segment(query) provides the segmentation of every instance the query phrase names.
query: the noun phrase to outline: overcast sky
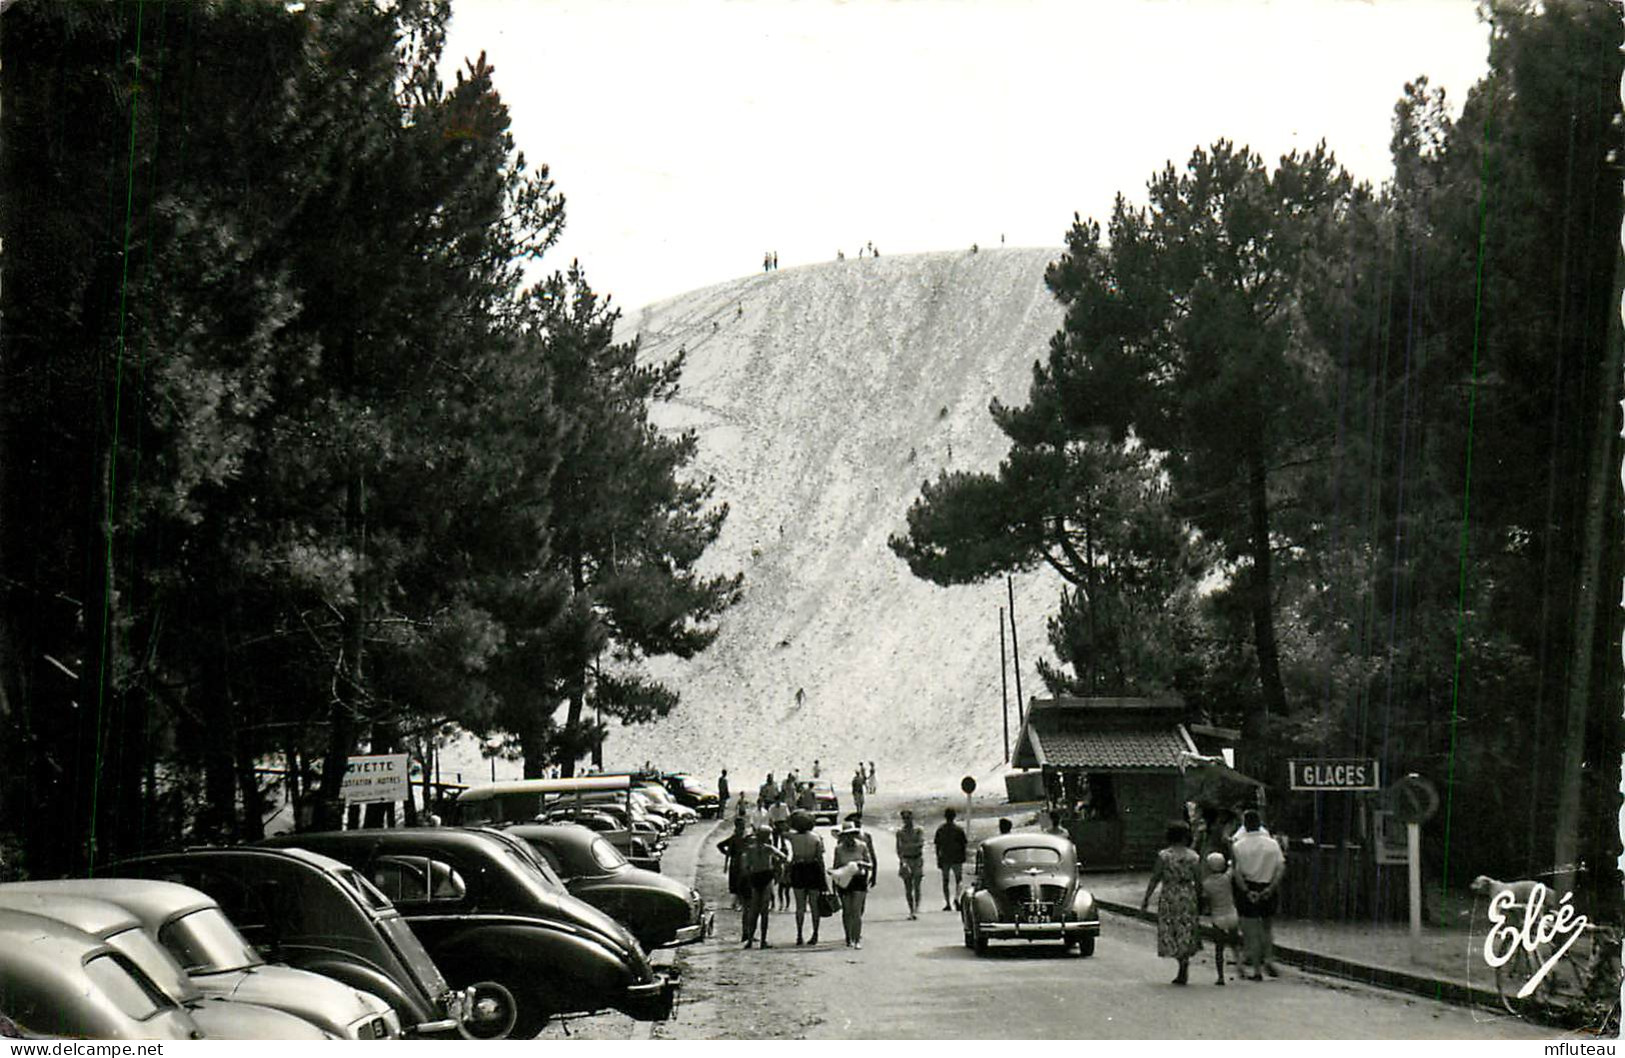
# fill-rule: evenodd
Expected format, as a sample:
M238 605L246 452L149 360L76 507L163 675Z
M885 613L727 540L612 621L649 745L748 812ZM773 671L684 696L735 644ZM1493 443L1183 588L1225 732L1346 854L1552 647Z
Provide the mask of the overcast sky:
M488 53L520 147L532 162L546 162L567 199L567 232L547 263L550 271L579 256L595 289L626 309L759 270L764 251L777 250L782 269L856 253L869 240L884 254L999 245L1060 246L1074 211L1104 220L1119 190L1138 202L1151 172L1221 137L1250 145L1269 159L1324 138L1354 175L1377 183L1387 178L1391 109L1405 81L1421 74L1447 89L1455 111L1484 69L1488 35L1469 0L621 0L455 0L448 59Z

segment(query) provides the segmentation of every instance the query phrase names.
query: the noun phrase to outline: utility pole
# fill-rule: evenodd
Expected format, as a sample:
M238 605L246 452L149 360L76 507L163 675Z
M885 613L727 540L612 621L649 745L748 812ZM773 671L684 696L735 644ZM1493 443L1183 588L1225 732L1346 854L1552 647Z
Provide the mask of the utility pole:
M1003 721L1004 741L1004 759L1007 764L1011 760L1008 709L1008 694L1007 671L1005 651L1005 612L1002 606L999 610L999 624L1001 675L1001 713Z
M1007 574L1007 587L1009 602L1009 611L1011 644L1016 688L1018 712L1018 721L1024 726L1024 699L1022 691L1020 672L1019 651L1014 612L1013 578Z

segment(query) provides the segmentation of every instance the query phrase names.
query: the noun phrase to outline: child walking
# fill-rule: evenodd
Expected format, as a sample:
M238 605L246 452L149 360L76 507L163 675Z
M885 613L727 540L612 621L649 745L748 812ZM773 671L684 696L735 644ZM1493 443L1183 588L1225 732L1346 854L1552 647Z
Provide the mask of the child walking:
M1239 954L1242 943L1239 930L1239 915L1234 901L1232 873L1223 852L1213 851L1205 857L1206 870L1202 882L1202 897L1216 933L1215 944L1216 985L1223 986L1225 982L1224 969L1224 952L1227 945Z

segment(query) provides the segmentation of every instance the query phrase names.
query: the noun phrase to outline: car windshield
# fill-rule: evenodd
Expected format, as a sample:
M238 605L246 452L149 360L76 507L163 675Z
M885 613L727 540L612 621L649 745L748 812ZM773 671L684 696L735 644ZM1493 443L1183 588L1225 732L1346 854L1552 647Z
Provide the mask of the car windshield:
M188 974L203 974L236 971L261 965L265 962L218 908L206 908L186 915L164 926L159 935L160 942Z
M1007 865L1020 866L1055 865L1061 863L1061 855L1056 849L1045 847L1019 847L1006 850L1002 857L1002 862Z
M93 957L84 964L85 973L98 988L122 1011L134 1020L144 1021L161 1010L175 1007L139 969L129 963L121 956L109 953Z
M180 1003L190 1003L200 998L201 994L194 983L180 969L173 958L161 948L153 938L140 928L131 928L108 937L106 943L126 956L154 982L166 995Z
M602 838L594 837L590 844L590 849L593 859L598 866L605 870L617 870L628 865L628 861L612 846Z

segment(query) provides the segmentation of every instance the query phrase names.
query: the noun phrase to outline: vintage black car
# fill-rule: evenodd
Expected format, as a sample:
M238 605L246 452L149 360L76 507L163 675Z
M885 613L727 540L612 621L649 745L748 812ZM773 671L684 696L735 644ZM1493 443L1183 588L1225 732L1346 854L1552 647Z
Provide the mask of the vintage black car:
M1080 885L1074 844L1065 837L1036 833L1014 833L985 839L977 852L975 878L960 902L965 944L981 955L991 939L1057 940L1087 956L1092 955L1101 924L1091 893Z
M588 805L576 806L572 804L555 808L538 816L534 822L549 824L575 824L597 832L636 867L656 873L661 869L663 848L652 835L633 833L626 825L625 821L605 812L599 811Z
M216 901L237 930L269 960L330 977L382 999L398 1013L403 1033L409 1036L447 1036L476 1029L471 994L450 988L422 943L388 899L349 866L331 858L295 848L233 847L200 849L138 858L115 864L108 873L176 882L203 892ZM252 970L258 955L215 943L207 951L235 964L213 966L208 973Z
M642 947L626 928L588 904L551 888L526 857L491 834L459 828L411 828L291 835L270 840L271 845L297 844L350 863L391 898L452 982L477 989L476 1002L498 1002L513 1013L489 1035L530 1038L554 1015L619 1010L640 1020L661 1020L670 1014L676 995L676 980L654 972Z
M668 791L679 804L692 808L703 818L715 818L720 814L721 808L719 796L716 790L708 788L702 783L690 775L679 773L667 773L660 780Z
M573 825L520 824L503 828L506 834L523 839L545 860L555 875L562 879L569 892L625 924L646 950L692 943L701 940L708 933L713 916L696 890L661 874L634 867L600 835L589 828Z

